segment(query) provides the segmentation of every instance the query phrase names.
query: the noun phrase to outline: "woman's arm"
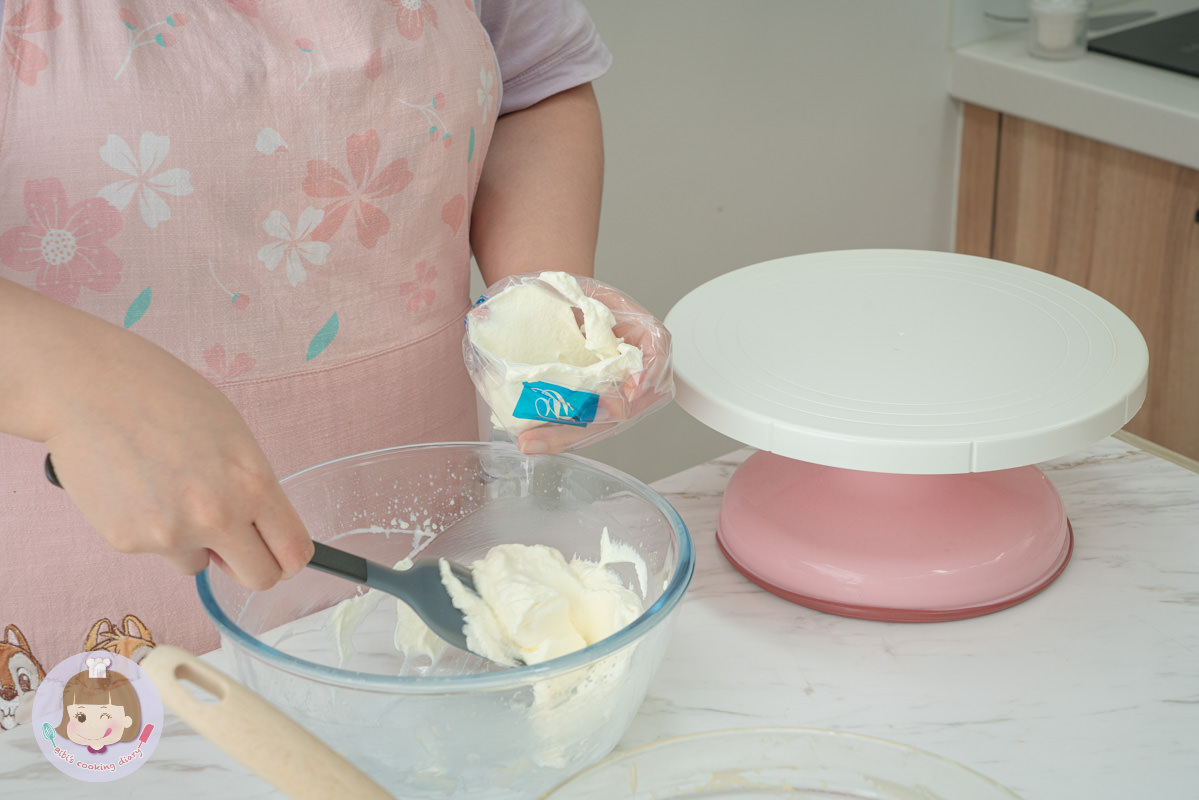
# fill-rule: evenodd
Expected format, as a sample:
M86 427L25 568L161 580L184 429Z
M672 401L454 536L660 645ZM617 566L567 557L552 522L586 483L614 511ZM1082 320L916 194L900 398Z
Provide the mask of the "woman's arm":
M545 270L557 270L593 276L603 180L603 150L599 108L590 83L552 96L524 110L501 116L485 165L472 220L472 246L487 286L508 275ZM526 453L555 452L574 446L582 439L595 441L618 430L620 422L669 401L669 387L647 385L643 380L650 366L669 356L652 349L666 343L650 329L624 325L615 333L642 348L648 369L631 377L622 389L623 399L618 403L606 396L603 411L607 422L596 422L586 428L548 424L521 433L517 445ZM628 299L596 295L614 308L628 306ZM635 310L649 317L649 313L638 306Z
M592 276L598 232L603 176L603 146L599 108L590 83L551 96L527 108L499 117L490 146L472 213L471 244L486 285L512 274L551 269Z
M110 546L121 552L155 552L184 574L198 573L213 559L249 588L266 589L282 576L300 571L311 554L310 537L282 490L258 444L235 408L215 386L164 350L140 336L6 280L0 283L0 412L0 431L48 444L57 474L74 502Z

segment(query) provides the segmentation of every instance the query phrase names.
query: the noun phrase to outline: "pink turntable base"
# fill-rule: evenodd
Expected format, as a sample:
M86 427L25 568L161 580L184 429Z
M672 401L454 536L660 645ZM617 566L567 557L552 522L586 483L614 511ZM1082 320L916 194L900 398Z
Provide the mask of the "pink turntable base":
M975 616L1011 606L1042 590L1064 570L1072 549L1072 532L1057 492L1041 470L1031 466L991 472L933 476L874 473L819 466L759 451L736 471L725 492L716 540L731 563L757 585L801 605L845 616L900 622L945 621Z
M1013 605L1041 591L1064 571L1075 536L1053 484L1033 465L1087 447L1121 428L1139 409L1145 397L1148 355L1142 334L1124 314L1099 296L1053 275L991 259L915 250L861 250L810 254L774 260L726 273L691 291L665 317L672 335L677 403L702 423L759 451L732 476L723 501L716 538L727 558L752 581L799 604L842 615L892 621L936 621L976 616Z

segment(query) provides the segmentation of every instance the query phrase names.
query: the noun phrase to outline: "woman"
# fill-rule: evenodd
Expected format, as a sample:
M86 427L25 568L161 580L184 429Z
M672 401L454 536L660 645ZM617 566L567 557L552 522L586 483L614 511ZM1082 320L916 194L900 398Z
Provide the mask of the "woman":
M249 587L263 589L302 570L311 552L310 538L275 478L320 461L389 445L477 438L475 396L459 353L472 252L488 285L509 274L549 268L592 273L603 169L599 113L589 84L611 61L583 8L574 0L367 0L331 4L312 0L57 0L8 0L5 10L4 116L0 133L0 338L0 522L6 554L0 564L0 619L19 625L44 664L76 652L93 620L135 614L162 640L199 652L217 644L186 577L214 562ZM41 477L47 450L65 493Z

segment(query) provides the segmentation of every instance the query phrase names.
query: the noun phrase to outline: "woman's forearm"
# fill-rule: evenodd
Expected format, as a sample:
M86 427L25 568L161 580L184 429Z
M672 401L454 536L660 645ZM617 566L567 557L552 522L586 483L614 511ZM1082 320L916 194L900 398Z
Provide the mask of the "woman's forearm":
M266 589L281 577L301 571L313 551L309 535L283 491L252 432L227 398L205 378L147 339L0 278L0 377L0 431L46 443L62 486L100 534L116 551L158 553L180 572L191 575L205 568L213 556L240 582L253 589Z
M101 387L87 373L96 366L96 351L105 349L107 341L120 338L123 332L96 317L65 305L5 279L0 279L0 336L6 344L0 354L0 431L36 441L46 441L54 435L62 420L62 409L73 400L69 396L85 390L101 391Z
M552 96L528 108L499 118L485 164L472 215L471 244L481 272L488 286L506 275L554 268L582 275L593 275L603 180L603 147L599 108L590 83Z

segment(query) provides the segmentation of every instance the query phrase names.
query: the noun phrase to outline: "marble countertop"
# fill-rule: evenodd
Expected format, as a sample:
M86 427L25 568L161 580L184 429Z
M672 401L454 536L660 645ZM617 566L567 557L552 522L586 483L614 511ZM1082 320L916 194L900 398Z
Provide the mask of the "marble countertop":
M956 48L951 55L950 93L955 98L1199 170L1199 78L1092 52L1071 61L1052 61L1031 57L1026 50L1026 31L1021 29ZM1104 9L1103 13L1125 13L1152 9L1159 19L1199 7L1195 0L1135 0Z
M1199 788L1199 475L1111 437L1082 452L1041 465L1062 496L1076 536L1073 558L1061 577L1043 592L1018 606L985 617L948 623L910 624L873 622L831 616L786 602L744 579L719 553L713 536L723 488L748 449L693 468L654 484L683 516L698 546L698 567L668 651L643 707L619 747L623 749L682 734L729 728L784 725L858 732L921 748L966 765L1009 787L1027 800L1074 798L1195 797ZM71 798L85 797L159 800L169 792L230 799L280 797L278 793L169 714L159 746L141 770L108 784L82 784L65 776L43 759L28 725L0 735L0 784L6 797Z

